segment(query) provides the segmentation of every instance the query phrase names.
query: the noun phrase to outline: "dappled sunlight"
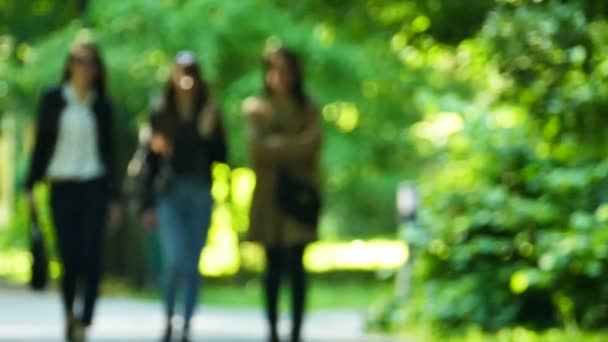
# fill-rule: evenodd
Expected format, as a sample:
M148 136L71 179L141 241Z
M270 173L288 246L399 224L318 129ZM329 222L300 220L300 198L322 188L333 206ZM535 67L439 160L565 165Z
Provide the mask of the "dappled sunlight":
M312 272L322 272L356 270L363 270L372 271L380 269L396 269L406 262L408 255L408 248L403 242L386 240L355 241L333 242L320 241L310 244L304 258L305 267ZM265 258L263 249L257 243L245 242L239 243L237 233L230 228L230 215L226 207L219 207L214 210L213 220L207 245L203 251L200 263L200 269L202 274L213 277L234 275L241 270L254 271L260 271L263 267Z
M230 212L226 206L219 206L214 209L212 217L212 223L210 227L207 243L202 253L199 263L199 268L202 274L209 276L226 276L236 274L240 268L240 264L237 251L238 245L238 237L235 231L231 227L231 223Z
M23 62L25 64L31 63L34 62L37 56L35 49L32 46L25 43L21 43L23 44L18 45L16 50L16 54L17 58Z
M262 246L258 244L251 242L242 242L240 245L240 256L241 262L243 269L244 269L256 272L262 272L265 266L265 252Z
M0 278L4 278L17 283L24 283L28 282L31 276L32 256L29 251L15 249L13 250L6 250L0 251ZM62 270L61 265L58 260L53 259L49 261L49 278L56 280L61 276Z
M239 208L248 208L255 183L255 175L251 169L245 168L228 169L224 164L216 164L213 171L214 183L212 193L218 204L214 209L207 244L202 253L199 267L202 274L213 277L234 275L242 269L250 271L261 271L264 266L264 252L260 245L248 242L239 242L239 236L233 228L234 209L232 204ZM317 242L310 245L305 256L305 267L312 272L325 272L341 270L360 270L395 269L399 267L408 259L408 247L399 241L381 240L364 241L360 240L340 242ZM225 202L228 198L228 189L230 189L230 195L231 203ZM229 181L233 184L230 188L227 185Z
M201 254L199 269L202 274L209 277L222 277L234 275L243 270L258 272L262 270L265 264L264 251L260 245L254 243L241 241L240 233L245 233L247 222L247 214L255 183L255 175L250 168L240 168L230 169L226 164L215 164L213 171L213 180L212 195L216 202L212 215L207 244ZM305 267L312 272L323 272L357 270L373 271L380 269L397 269L408 259L408 248L403 242L387 240L354 240L352 241L321 241L310 244L305 255ZM21 283L26 282L29 277L31 257L28 251L1 252L0 276L7 276ZM46 185L37 186L36 197L43 214L41 218L47 227L48 233L52 231L48 202L49 190ZM52 279L59 279L62 271L60 263L55 259L51 259L49 267L49 272ZM243 219L246 222L236 222ZM243 224L245 228L238 228Z
M604 223L608 223L608 203L602 203L595 211L595 216L598 221Z
M61 263L57 260L50 260L49 263L49 276L53 279L59 279L61 276L63 271L62 270Z
M231 199L232 203L238 206L243 208L248 207L252 197L255 186L255 174L252 169L246 168L236 168L231 170Z
M239 234L244 233L249 225L249 211L255 185L256 181L255 174L250 168L236 168L231 170L230 183L230 201L232 229L236 230Z
M416 68L420 68L424 66L425 59L424 58L424 54L414 47L409 45L403 49L399 53L399 57L403 64Z
M323 47L330 47L334 43L335 39L335 29L328 23L321 23L316 25L314 29L314 33L316 37Z
M492 128L500 129L516 127L525 123L528 119L524 108L519 107L515 106L504 106L494 110L492 114L488 117L489 125Z
M228 200L228 196L230 195L230 170L229 166L225 164L218 163L213 166L212 171L212 175L213 179L211 191L212 196L215 201L222 203Z
M263 249L258 244L247 242L239 242L239 235L234 228L234 220L239 218L239 213L234 210L247 212L255 184L255 175L250 168L238 168L231 170L224 164L215 164L213 171L213 184L212 193L214 198L218 203L214 209L207 244L203 251L199 266L202 274L209 276L227 276L236 274L242 268L251 271L260 271L263 267L265 258ZM325 272L341 270L359 270L396 269L406 261L408 256L408 247L399 241L381 240L364 241L360 240L338 242L321 241L310 244L305 255L305 267L309 270L315 272ZM229 188L230 202L227 202ZM335 105L339 107L344 105Z
M379 91L379 83L374 81L368 81L362 84L362 94L367 98L372 99L377 98Z
M0 226L6 226L9 221L11 217L10 209L8 206L4 205L0 205Z
M21 250L8 250L0 252L0 277L7 278L20 283L24 283L28 281L30 277L30 266L32 262L32 258L29 252Z
M394 270L402 266L408 259L409 251L407 245L400 241L382 240L354 240L341 242L331 242L321 241L310 244L304 256L305 267L311 272L320 273L335 271L361 271ZM210 277L222 277L235 275L240 271L248 271L259 272L263 269L265 261L264 249L259 245L249 242L239 243L235 232L229 229L224 225L216 224L211 227L209 240L201 255L199 267L201 274ZM26 283L30 276L31 256L27 251L15 250L0 252L0 277L5 277L19 283ZM61 275L61 264L56 260L51 260L49 266L50 278L57 280ZM217 222L227 219L220 211L213 214Z
M412 22L412 28L414 32L419 33L426 31L430 28L431 24L431 20L426 16L424 15L420 15L415 18Z
M464 127L464 121L459 113L449 112L440 112L430 118L430 119L416 123L411 127L411 131L417 138L429 141L438 148L447 144L450 135L461 131Z
M391 47L394 52L396 52L400 51L406 47L408 42L408 35L403 32L397 32L391 39Z
M323 107L322 112L323 116L326 121L334 123L338 129L344 133L348 133L357 128L359 121L359 117L360 115L358 107L353 103L347 102L336 102L334 103L330 103Z
M307 269L313 272L324 272L342 270L363 270L372 271L382 269L396 269L405 263L408 257L408 249L406 245L398 241L391 241L373 240L369 241L357 240L347 242L324 242L322 241L311 244L304 257L305 265Z

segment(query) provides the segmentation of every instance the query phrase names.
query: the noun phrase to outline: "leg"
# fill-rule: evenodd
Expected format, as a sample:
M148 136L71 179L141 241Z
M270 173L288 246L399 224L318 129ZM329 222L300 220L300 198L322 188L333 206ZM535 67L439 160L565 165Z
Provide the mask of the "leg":
M307 284L306 274L303 263L303 257L305 246L303 246L291 247L290 246L288 254L289 269L291 274L292 296L292 327L291 340L294 342L299 342L301 337L301 330L305 307Z
M173 316L175 304L180 266L180 255L183 249L183 241L178 233L182 224L178 209L171 192L160 198L157 206L158 226L158 230L163 263L163 276L164 298L165 312L169 323Z
M74 206L73 190L64 185L57 185L52 187L51 200L51 207L53 220L56 233L58 250L62 261L63 271L61 282L62 299L66 317L67 329L68 335L71 335L72 324L74 315L73 309L76 291L76 283L78 272L78 262L77 247L79 243L81 231L77 228L78 216Z
M99 293L102 271L102 255L105 226L106 226L107 200L103 187L100 182L86 183L83 193L86 200L81 201L82 204L81 209L83 213L83 220L80 227L84 233L83 239L81 245L82 264L83 268L82 270L85 282L84 307L82 318L82 322L85 327L91 325L95 306Z
M183 240L180 233L182 226L182 218L175 197L175 191L171 192L160 198L157 207L158 226L159 238L162 256L162 278L166 319L166 326L163 341L170 341L172 334L172 318L173 318L179 279L181 275L180 268L181 257L183 248Z
M207 240L207 235L211 219L212 200L208 186L204 186L193 193L189 206L189 212L187 216L188 223L184 226L185 230L185 251L184 262L186 282L185 313L184 317L185 331L187 331L196 306L199 291L201 283L201 276L199 270L199 263L201 252Z
M281 268L282 250L280 247L274 247L266 246L265 250L266 252L266 270L264 278L265 301L267 318L269 323L270 331L270 339L274 342L279 340L278 337L277 323L278 317L278 304L282 266Z

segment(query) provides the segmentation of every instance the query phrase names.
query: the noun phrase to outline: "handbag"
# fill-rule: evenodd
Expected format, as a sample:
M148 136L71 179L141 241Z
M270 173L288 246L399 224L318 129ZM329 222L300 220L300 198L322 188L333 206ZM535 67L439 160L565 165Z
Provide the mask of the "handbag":
M285 214L306 226L316 229L318 223L321 206L321 197L319 192L315 186L306 182L293 177L285 170L280 170L278 177L278 181L276 191L276 197L279 209Z
M45 289L48 283L48 258L44 243L44 239L37 216L33 215L30 232L30 249L32 257L31 272L31 276L29 284L32 289L36 291L40 291Z
M144 209L158 194L163 192L173 178L173 170L169 159L156 157L149 146L149 141L141 141L128 164L125 178L123 184L123 194L126 199L130 209L135 212L139 212Z
M126 174L123 183L123 196L126 198L129 208L135 212L139 212L142 206L147 189L146 179L149 167L148 162L150 152L146 142L140 142L135 151L128 164Z

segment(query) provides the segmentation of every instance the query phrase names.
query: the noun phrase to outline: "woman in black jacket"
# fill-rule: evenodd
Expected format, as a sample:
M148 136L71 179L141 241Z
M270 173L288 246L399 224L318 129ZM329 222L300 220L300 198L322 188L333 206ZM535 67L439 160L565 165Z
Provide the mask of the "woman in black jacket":
M146 164L147 171L143 217L144 223L151 228L158 224L163 260L165 313L167 322L164 340L170 342L172 333L172 322L177 290L182 280L184 281L185 293L184 323L182 341L189 341L188 330L196 304L200 285L199 258L207 237L211 216L212 203L211 190L211 168L213 162L226 162L226 145L220 111L210 96L207 86L201 76L200 68L193 53L188 51L178 53L171 79L167 83L160 108L151 117L152 136L149 145L149 152Z
M48 180L51 186L51 209L63 270L61 285L66 322L66 338L70 341L84 340L85 328L91 325L101 278L102 241L108 217L115 225L118 218L117 190L114 173L113 125L111 104L106 91L104 64L97 46L88 43L74 45L67 59L61 83L44 93L39 104L35 144L26 186L29 204L33 214L37 212L32 193L35 183L42 180ZM78 289L83 291L83 310L76 315L73 306ZM76 287L82 279L83 289Z

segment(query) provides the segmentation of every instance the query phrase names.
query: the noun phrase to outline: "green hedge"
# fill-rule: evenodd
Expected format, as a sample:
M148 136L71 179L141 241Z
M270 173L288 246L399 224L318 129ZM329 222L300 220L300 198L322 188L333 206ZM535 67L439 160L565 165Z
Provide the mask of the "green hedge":
M407 310L420 318L455 325L475 324L491 331L518 323L538 328L570 323L586 328L603 327L608 321L608 163L605 134L608 103L607 70L605 58L608 27L603 20L590 21L579 5L549 1L542 4L498 7L488 18L474 44L478 49L474 59L483 62L485 72L471 77L480 90L469 109L462 112L462 127L447 138L445 145L436 151L441 164L431 176L424 177L422 188L424 208L419 222L426 235L411 242L416 252L413 298ZM463 44L458 49L461 54L471 49Z

